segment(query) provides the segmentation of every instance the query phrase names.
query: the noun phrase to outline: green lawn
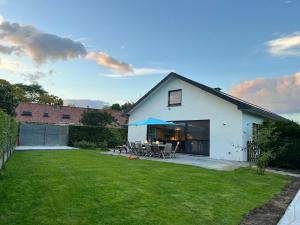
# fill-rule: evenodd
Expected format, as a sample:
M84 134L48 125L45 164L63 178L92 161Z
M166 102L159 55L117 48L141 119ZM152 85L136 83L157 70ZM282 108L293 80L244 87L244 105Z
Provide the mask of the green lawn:
M49 224L54 225L64 224L69 225L116 224L124 225L165 224L179 225L206 224L238 224L245 213L269 200L288 182L287 178L267 173L265 176L257 175L250 169L241 169L231 172L225 172L203 169L197 167L150 161L132 160L122 157L103 155L96 151L86 150L75 150L73 151L38 151L18 152L14 154L7 164L4 177L0 182L0 224L39 225Z

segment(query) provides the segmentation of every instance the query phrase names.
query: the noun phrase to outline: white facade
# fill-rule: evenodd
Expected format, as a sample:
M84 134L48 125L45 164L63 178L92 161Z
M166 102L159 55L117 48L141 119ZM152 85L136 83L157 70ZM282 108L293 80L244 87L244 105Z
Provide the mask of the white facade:
M251 139L252 133L252 123L262 123L262 118L251 114L247 114L238 109L236 105L203 90L198 87L178 78L172 77L164 82L154 91L137 105L130 113L129 122L130 123L152 117L167 121L175 121L206 120L210 120L210 157L214 159L222 159L240 161L247 161L245 147L247 140ZM147 137L147 126L129 126L128 131L128 141L145 141ZM182 106L168 107L168 91L177 89L182 89Z

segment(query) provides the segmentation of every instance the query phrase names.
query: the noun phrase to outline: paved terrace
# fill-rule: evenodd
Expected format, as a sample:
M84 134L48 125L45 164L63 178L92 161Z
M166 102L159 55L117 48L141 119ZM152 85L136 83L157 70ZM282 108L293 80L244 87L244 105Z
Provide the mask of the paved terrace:
M164 158L144 157L139 157L139 159L145 160L149 160L165 162L180 164L190 165L211 169L229 171L236 169L240 167L245 167L249 165L247 162L242 162L223 160L218 160L212 159L206 156L194 155L178 153L176 153L176 158L170 158L162 159ZM114 151L103 152L103 154L114 155L127 157L130 155L128 154L122 153L120 154L116 149L115 153Z

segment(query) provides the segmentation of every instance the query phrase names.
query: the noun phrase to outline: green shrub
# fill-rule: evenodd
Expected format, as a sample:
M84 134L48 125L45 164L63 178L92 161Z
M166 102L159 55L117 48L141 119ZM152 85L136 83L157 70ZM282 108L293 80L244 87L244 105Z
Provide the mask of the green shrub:
M107 149L108 147L108 143L105 141L99 143L98 142L97 147L103 149Z
M127 139L127 129L111 128L102 127L96 126L85 126L71 125L73 126L69 126L69 145L74 146L74 142L85 141L95 143L97 147L101 148L114 147L125 143Z
M74 142L73 146L79 148L84 148L93 149L97 147L96 143L90 142L83 140L82 141L78 141Z
M271 160L270 165L272 166L290 169L300 169L300 125L292 121L279 121L274 123L275 128L276 130L279 134L279 142L275 143L272 144L275 145L287 145L286 150L278 153L275 158Z
M2 167L4 167L4 155L7 154L10 156L13 151L15 147L18 136L18 124L15 119L11 117L7 114L0 110L0 160L2 160L2 164L1 162Z

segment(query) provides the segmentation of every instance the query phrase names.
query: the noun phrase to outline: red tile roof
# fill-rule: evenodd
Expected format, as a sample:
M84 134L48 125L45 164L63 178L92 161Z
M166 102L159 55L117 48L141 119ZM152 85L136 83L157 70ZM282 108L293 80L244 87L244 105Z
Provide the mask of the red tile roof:
M66 106L57 106L44 104L32 103L20 103L16 109L17 114L16 119L21 122L43 123L52 124L80 124L81 115L87 108L76 107ZM111 110L104 110L110 113L114 117L116 121L113 125L119 127L123 126L127 124L127 116L124 115L123 112ZM33 114L30 116L22 115L23 112L30 112ZM64 119L61 117L65 114L66 115L70 115L70 119ZM44 113L48 113L49 117L44 117Z

